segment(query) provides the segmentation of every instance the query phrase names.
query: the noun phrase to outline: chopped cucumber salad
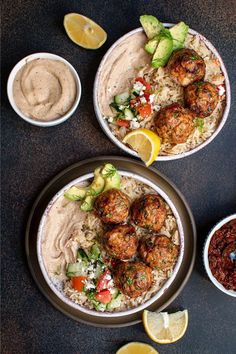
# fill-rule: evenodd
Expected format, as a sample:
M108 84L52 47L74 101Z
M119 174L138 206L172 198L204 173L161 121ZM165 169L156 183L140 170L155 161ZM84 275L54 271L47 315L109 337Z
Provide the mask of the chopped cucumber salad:
M84 293L87 297L88 301L92 307L99 311L111 311L120 306L122 297L122 295L114 285L111 273L108 267L104 263L101 256L100 249L97 243L95 243L90 250L79 249L77 253L77 259L76 263L69 263L67 266L66 276L70 279L72 288L80 293Z
M116 114L114 118L109 116L108 122L115 125L129 129L136 129L140 127L140 122L144 119L152 115L154 103L155 95L153 94L151 85L142 77L137 77L134 81L133 87L130 92L124 92L114 96L114 101L110 105L112 111Z

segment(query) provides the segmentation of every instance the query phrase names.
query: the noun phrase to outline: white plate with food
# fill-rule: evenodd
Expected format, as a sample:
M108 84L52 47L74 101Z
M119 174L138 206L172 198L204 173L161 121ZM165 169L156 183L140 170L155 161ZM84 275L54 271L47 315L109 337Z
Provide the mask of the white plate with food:
M159 136L161 143L159 154L155 159L160 161L177 159L193 154L207 145L218 135L225 123L229 113L231 97L229 80L225 66L220 55L212 44L202 35L191 29L182 21L176 25L166 23L162 24L153 16L145 15L140 17L143 28L138 28L126 34L113 44L102 59L96 75L94 86L94 106L96 115L103 130L114 143L126 152L134 156L138 156L136 151L122 141L129 133L144 128L153 131ZM152 20L151 35L145 23L146 17Z
M146 308L160 297L172 283L180 267L184 251L184 242L183 227L177 209L169 196L159 187L140 175L126 171L118 170L110 163L96 167L94 172L75 179L58 192L49 203L43 215L39 226L37 242L38 261L45 279L52 290L60 299L69 305L93 316L108 317L115 317L126 316Z

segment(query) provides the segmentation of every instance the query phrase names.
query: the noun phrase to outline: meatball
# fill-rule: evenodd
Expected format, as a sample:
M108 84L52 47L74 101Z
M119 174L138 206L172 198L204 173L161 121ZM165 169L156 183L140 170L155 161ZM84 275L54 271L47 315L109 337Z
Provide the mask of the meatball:
M156 231L159 231L163 225L166 217L166 210L165 205L161 198L156 194L147 194L134 201L131 207L131 217L133 222L137 225L144 228Z
M118 224L126 221L129 214L130 203L128 198L125 193L121 192L120 190L114 189L110 189L100 194L96 199L94 205L94 211L95 215L101 219L105 223L111 223Z
M186 87L184 91L184 96L186 105L199 117L203 118L208 116L212 114L217 105L219 100L219 96L217 88L215 85L208 82L199 81L192 84Z
M153 235L142 240L139 247L140 257L141 255L142 260L152 268L155 268L161 270L167 270L173 266L177 258L179 250L179 247L172 242L171 239L164 235L156 236Z
M205 63L202 57L197 54L194 50L185 48L178 50L174 51L169 60L167 67L167 69L175 81L182 86L186 86L196 81L204 79L205 73Z
M195 116L193 112L177 103L174 103L161 109L158 113L155 119L155 125L157 133L160 137L164 143L175 144L185 143L191 133L194 129L194 120Z
M132 226L126 224L124 225L119 225L115 227L109 231L107 231L103 237L103 241L104 247L108 254L118 259L123 260L127 260L131 258L136 254L138 243L138 239L135 232L135 228Z
M123 293L131 298L135 298L141 295L151 287L152 283L152 269L143 263L141 262L121 262L117 267L114 276L114 281L118 289Z

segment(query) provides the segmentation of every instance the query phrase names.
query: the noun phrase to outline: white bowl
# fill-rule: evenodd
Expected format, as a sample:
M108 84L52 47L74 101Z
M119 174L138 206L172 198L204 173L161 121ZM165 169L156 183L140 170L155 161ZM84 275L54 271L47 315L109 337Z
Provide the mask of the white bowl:
M234 219L236 219L236 214L233 214L223 219L214 226L208 235L204 246L203 257L203 258L205 269L212 283L219 289L226 294L231 296L236 297L236 291L231 290L227 290L213 275L210 268L209 263L208 255L208 251L211 239L215 232L220 229L223 225L230 221Z
M74 302L65 296L60 282L58 282L56 278L49 277L44 262L42 252L42 243L44 239L44 229L48 214L52 206L60 196L62 196L67 189L76 184L83 183L87 181L93 177L93 172L80 177L72 181L61 189L52 199L49 203L43 214L39 225L37 239L37 255L39 264L43 275L47 283L53 292L64 302L68 305L87 314L99 317L117 317L130 315L144 309L150 305L163 295L164 292L170 287L176 276L182 263L184 252L184 235L183 226L178 211L169 197L165 192L152 182L145 178L137 174L125 171L119 171L120 175L134 178L146 184L155 190L166 202L170 207L176 219L178 227L180 240L180 251L178 259L171 276L157 292L154 296L144 303L134 308L125 311L115 312L100 312L86 308Z
M72 65L68 61L61 57L57 55L49 53L34 53L24 58L18 62L12 70L9 76L7 84L7 92L9 101L12 107L17 114L23 119L29 123L35 125L35 126L46 127L54 126L64 122L74 113L79 103L81 96L81 84L80 79L76 71ZM26 63L36 59L46 59L57 60L62 62L68 66L74 77L76 84L77 91L75 101L72 106L70 110L64 115L54 120L48 121L47 122L43 121L35 120L29 117L22 113L22 112L18 107L15 102L13 94L13 84L15 77L17 73Z
M200 38L212 52L220 62L221 68L225 78L226 100L226 104L224 112L220 122L218 126L212 135L206 140L201 144L189 151L181 153L176 155L160 156L157 157L156 161L166 161L178 159L188 156L200 150L209 144L219 133L223 127L227 119L229 113L231 101L230 83L226 69L222 59L220 55L213 45L202 35L195 31L196 30L189 29L189 33L193 35L198 35ZM99 82L100 78L104 65L106 65L106 61L113 51L118 45L129 37L144 30L140 27L129 32L116 41L105 54L98 68L95 79L94 86L93 97L94 109L99 123L102 129L112 142L128 154L138 157L138 154L133 150L128 147L124 144L117 138L114 135L111 131L107 122L103 117L99 107L98 96L99 86ZM175 24L165 23L164 22L164 26L168 28L173 26Z

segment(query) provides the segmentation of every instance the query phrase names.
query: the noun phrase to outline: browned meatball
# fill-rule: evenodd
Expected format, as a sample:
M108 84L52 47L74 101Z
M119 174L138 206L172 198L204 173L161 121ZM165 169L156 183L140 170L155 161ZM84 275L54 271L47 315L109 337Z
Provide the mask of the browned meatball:
M194 119L195 117L194 113L177 103L174 103L161 109L158 113L155 119L155 124L157 133L161 138L164 143L176 144L185 143L191 133L194 129Z
M123 262L118 265L115 272L114 277L114 281L118 289L123 293L131 298L135 298L141 295L151 287L152 283L152 269L141 262Z
M133 222L137 225L144 228L156 231L159 231L163 225L166 217L166 210L165 205L161 198L156 194L147 194L134 201L131 207L131 217Z
M123 260L127 260L133 257L136 253L138 244L138 240L135 232L135 228L132 226L126 224L124 225L119 225L115 227L111 230L106 232L103 238L104 247L108 254L118 259Z
M158 236L151 236L146 238L141 241L139 249L140 254L144 262L150 266L150 267L155 268L161 270L166 270L172 267L176 261L179 251L179 247L172 242L167 236L162 235Z
M170 58L168 63L167 68L170 74L176 82L182 86L186 86L196 81L203 79L205 75L205 63L202 57L197 54L194 50L185 48L178 50L174 51Z
M212 114L212 113L216 107L219 100L219 96L217 88L215 85L208 82L199 81L192 84L186 87L184 91L184 96L186 105L199 117L203 118L208 116Z
M130 203L128 198L125 193L119 190L115 189L110 189L100 194L96 199L94 205L94 211L95 215L99 217L104 223L111 223L118 224L126 221L129 213Z

